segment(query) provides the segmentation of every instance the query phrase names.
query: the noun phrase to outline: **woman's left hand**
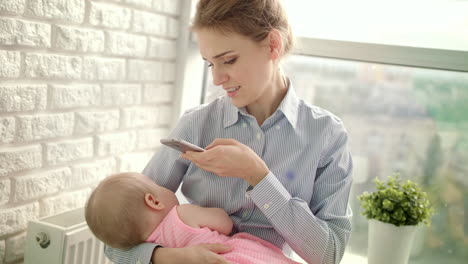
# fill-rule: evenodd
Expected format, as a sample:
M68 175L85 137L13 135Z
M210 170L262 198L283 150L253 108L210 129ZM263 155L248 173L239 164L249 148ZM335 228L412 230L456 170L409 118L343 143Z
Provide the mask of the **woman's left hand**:
M206 147L206 151L202 152L198 152L188 151L180 156L183 158L191 161L200 168L222 177L237 177L246 180L250 185L254 186L262 180L268 173L269 169L263 160L249 147L233 139L216 139Z

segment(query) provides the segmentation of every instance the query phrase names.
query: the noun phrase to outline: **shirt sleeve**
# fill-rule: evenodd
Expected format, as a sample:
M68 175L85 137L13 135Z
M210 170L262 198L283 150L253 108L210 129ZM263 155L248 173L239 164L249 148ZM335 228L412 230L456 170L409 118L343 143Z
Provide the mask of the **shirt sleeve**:
M161 146L148 163L142 173L153 180L159 185L169 189L175 192L178 188L188 168L189 161L180 158L180 152L169 147ZM153 251L158 244L148 243L143 243L128 250L123 250L105 246L104 250L107 257L113 262L117 264L146 264L150 263ZM186 112L180 119L177 125L168 137L181 139L192 142L191 134L190 127L191 129L190 117Z
M351 210L348 205L349 195L352 182L352 159L347 147L347 133L342 125L334 130L326 141L330 143L322 151L322 157L319 163L313 188L313 194L310 204L301 199L292 196L271 171L268 175L249 192L252 199L256 205L270 221L277 232L281 234L293 250L308 263L323 264L338 264L342 257L351 232Z
M149 243L143 243L128 250L124 250L110 247L105 244L104 249L105 254L113 263L118 264L152 264L151 260L154 249L160 245Z
M142 173L150 178L159 185L171 190L171 191L176 192L186 172L190 161L180 158L181 152L164 145L161 145L158 150L153 156L144 169ZM189 142L193 142L193 135L192 131L193 126L191 122L190 114L186 112L180 119L173 131L169 134L168 138L182 139Z

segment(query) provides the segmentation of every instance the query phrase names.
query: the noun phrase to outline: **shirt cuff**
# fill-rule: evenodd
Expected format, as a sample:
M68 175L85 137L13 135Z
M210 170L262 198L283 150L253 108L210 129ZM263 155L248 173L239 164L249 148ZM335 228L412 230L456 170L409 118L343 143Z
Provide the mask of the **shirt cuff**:
M252 188L248 188L247 191L252 200L267 218L271 218L275 213L288 203L288 202L292 197L288 191L270 170L269 172L256 186Z
M160 245L151 243L145 243L141 245L141 253L139 259L141 264L152 264L152 256L154 251L157 247L161 247ZM137 262L138 264L138 259ZM156 264L158 263L153 263Z

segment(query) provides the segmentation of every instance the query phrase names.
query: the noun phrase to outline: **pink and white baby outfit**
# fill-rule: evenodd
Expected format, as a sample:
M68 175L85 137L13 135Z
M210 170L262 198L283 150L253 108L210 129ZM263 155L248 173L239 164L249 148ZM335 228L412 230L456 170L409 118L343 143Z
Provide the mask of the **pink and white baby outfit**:
M165 247L178 248L193 246L204 243L220 243L231 247L232 251L222 255L230 262L236 264L280 264L299 263L292 260L285 256L282 251L270 243L266 241L247 233L238 233L230 237L219 233L206 227L200 228L194 228L185 224L179 217L175 205L159 225L151 234L146 241L160 244Z

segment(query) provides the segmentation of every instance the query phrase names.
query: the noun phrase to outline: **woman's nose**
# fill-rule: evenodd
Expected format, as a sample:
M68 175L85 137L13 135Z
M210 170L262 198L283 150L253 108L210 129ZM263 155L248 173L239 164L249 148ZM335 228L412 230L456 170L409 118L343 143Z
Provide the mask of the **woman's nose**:
M212 72L213 80L213 84L216 86L220 86L225 82L228 80L228 76L225 71L214 69L213 67Z

